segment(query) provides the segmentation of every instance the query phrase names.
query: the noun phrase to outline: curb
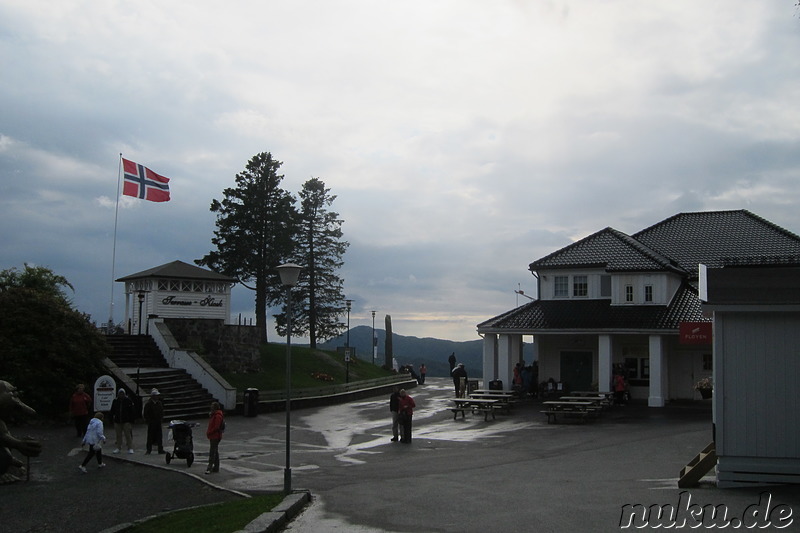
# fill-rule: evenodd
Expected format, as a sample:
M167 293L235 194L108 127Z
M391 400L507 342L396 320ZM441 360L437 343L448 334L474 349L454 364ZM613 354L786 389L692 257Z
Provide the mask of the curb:
M282 502L271 511L264 513L247 525L244 529L235 533L274 533L283 529L289 521L299 514L311 500L311 495L310 491L301 491L287 495Z

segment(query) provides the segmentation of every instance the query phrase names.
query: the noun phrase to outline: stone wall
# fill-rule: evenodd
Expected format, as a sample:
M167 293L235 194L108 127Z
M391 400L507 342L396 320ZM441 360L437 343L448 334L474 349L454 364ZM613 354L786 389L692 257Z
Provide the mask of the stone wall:
M253 326L233 325L226 325L223 320L215 319L196 319L164 318L164 322L182 349L195 352L208 362L217 372L226 373L254 373L260 371L259 337L257 328Z

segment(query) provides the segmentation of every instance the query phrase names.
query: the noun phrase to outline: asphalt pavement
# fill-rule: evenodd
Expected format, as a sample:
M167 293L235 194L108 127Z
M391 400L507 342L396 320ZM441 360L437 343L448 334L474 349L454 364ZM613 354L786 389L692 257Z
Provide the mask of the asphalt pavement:
M800 509L800 486L717 489L709 476L697 488L685 490L677 488L679 470L712 440L710 402L696 402L656 409L640 403L611 408L593 422L548 424L539 402L531 399L492 420L477 414L455 420L448 408L453 394L450 380L429 378L427 383L410 391L417 403L412 444L391 443L388 398L380 397L331 406L297 410L291 412L290 453L292 489L311 491L312 503L285 528L294 532L483 532L487 531L588 532L619 531L627 509L678 507L687 502L726 510L729 518L742 517L747 509L763 503L762 493L768 494L770 508ZM283 490L286 463L285 412L228 417L221 447L221 472L204 475L208 447L203 420L194 431L195 462L190 468L181 458L167 464L163 455L143 455L145 426L135 426L135 454L112 455L114 428L107 427L106 468L81 474L76 467L84 455L70 427L31 426L11 429L16 434L31 434L44 440L43 456L31 460L31 481L1 486L0 527L4 531L97 531L170 510L240 498L247 494ZM800 523L791 523L782 531L800 531Z

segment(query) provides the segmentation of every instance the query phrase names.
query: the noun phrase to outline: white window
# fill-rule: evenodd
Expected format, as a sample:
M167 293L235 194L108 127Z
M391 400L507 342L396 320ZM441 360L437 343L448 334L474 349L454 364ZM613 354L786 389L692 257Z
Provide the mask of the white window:
M568 276L554 276L554 297L568 297L568 289L569 285L568 280Z
M645 302L649 302L647 303L653 302L653 286L651 285L645 285L644 290L644 298Z
M588 277L584 275L573 276L573 297L584 297L588 296Z
M625 301L631 304L634 300L634 290L632 285L626 285L625 288Z

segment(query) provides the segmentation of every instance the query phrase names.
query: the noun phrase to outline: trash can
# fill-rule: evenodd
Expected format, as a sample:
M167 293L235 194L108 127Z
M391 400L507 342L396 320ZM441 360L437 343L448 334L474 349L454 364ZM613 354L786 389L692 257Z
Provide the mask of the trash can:
M258 412L259 393L258 389L254 388L249 388L245 390L244 395L243 401L244 405L244 417L253 417L257 416Z
M496 379L489 382L489 389L492 390L503 390L503 384L502 380Z

